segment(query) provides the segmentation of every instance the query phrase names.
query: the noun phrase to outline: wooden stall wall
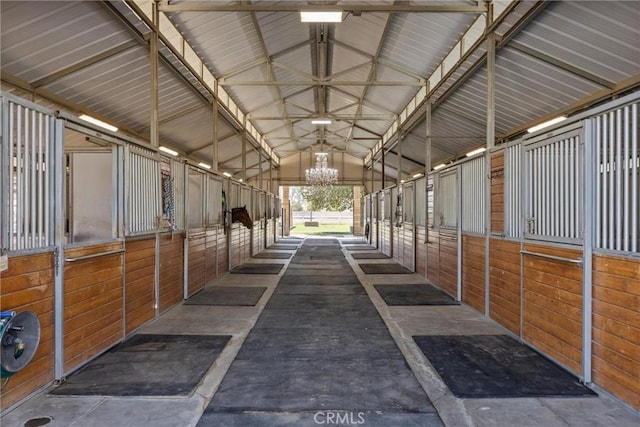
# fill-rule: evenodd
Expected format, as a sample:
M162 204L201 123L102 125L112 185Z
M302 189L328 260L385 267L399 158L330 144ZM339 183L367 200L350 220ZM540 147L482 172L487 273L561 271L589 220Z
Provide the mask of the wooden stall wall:
M219 277L229 271L229 259L227 239L227 233L230 231L223 229L225 228L221 226L217 228L217 249L218 253L217 260L217 273Z
M639 312L640 302L640 261L636 258L626 258L607 255L593 255L593 345L592 374L593 382L616 396L636 409L640 411L640 316Z
M383 220L380 225L380 250L385 254L391 257L392 253L391 242L392 237L391 232L391 225L389 220Z
M462 301L482 313L485 314L485 236L463 235L462 254Z
M583 272L580 265L525 254L523 258L523 297L522 301L523 319L522 338L577 374L581 375L582 342ZM582 251L534 244L525 244L524 249L532 252L573 259L582 258Z
M156 254L156 238L154 236L141 239L129 240L125 241L125 334L128 334L155 317L155 276Z
M521 305L521 265L520 242L493 238L490 240L489 257L490 279L489 288L489 316L515 334L519 336L521 332L520 327Z
M274 240L276 226L275 225L275 219L271 219L267 220L266 237L266 247L268 247L275 243L275 238Z
M213 228L206 231L205 240L205 284L208 284L214 281L217 277L217 258L216 260L217 252L217 229Z
M185 233L168 233L159 235L159 248L160 252L159 265L159 310L160 314L183 300L184 288L184 245Z
M457 264L458 260L457 249L457 232L455 231L441 229L439 233L439 267L438 271L439 275L439 281L435 283L442 289L451 295L455 297L457 296Z
M206 286L206 233L202 232L188 237L188 295L191 296Z
M120 341L124 335L123 321L124 317L123 300L123 273L124 257L123 253L116 253L111 255L65 263L64 274L64 372L70 372ZM64 255L67 259L125 249L122 241L107 244L103 244L65 250Z
M415 272L426 278L427 249L426 238L426 228L423 226L416 226L415 235L415 245L416 251L415 268Z
M264 230L265 224L265 220L261 220L253 222L253 227L251 231L253 234L252 250L252 254L257 254L264 249L265 229Z
M440 286L440 239L438 230L431 228L427 228L427 243L426 247L427 253L427 261L426 265L427 271L426 275L428 281L437 286Z
M31 362L23 369L11 377L7 385L0 393L0 410L3 411L53 380L54 348L54 258L52 251L44 253L10 257L8 261L8 269L0 274L1 293L0 298L0 311L14 311L18 312L31 311L37 315L41 328L41 336L38 348Z
M231 268L236 267L245 262L251 257L251 230L247 229L244 225L237 223L233 223L231 230Z

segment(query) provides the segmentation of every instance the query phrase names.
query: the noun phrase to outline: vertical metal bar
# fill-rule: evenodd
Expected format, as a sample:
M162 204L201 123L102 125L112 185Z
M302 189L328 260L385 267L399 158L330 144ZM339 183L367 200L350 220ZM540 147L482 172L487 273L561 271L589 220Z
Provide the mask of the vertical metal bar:
M30 238L30 247L32 248L40 246L36 244L37 232L37 197L37 156L38 152L36 150L36 110L31 110L30 124L31 129L30 134L30 153L29 160L30 176L29 194L31 195L30 206L30 228L29 232Z
M638 182L640 178L639 173L639 162L638 131L637 133L638 125L638 104L633 104L631 110L631 122L630 126L631 130L631 144L632 148L631 152L632 162L632 169L631 178L632 176L631 194L632 198L631 203L632 208L631 209L631 239L632 237L631 251L637 252L640 239L638 232L638 222L640 222L638 200Z
M23 224L24 248L27 249L31 248L31 235L30 231L31 215L31 178L30 170L31 166L30 160L31 156L30 144L31 140L30 131L30 110L24 106L23 113L24 111L24 130L23 139L24 143L23 150L23 181L24 185L23 192L23 199L24 203L23 210Z
M608 224L609 220L608 191L609 187L608 182L609 178L609 174L608 170L610 166L610 161L608 157L609 152L608 125L608 117L605 113L602 117L601 139L602 141L601 151L602 155L602 173L601 177L602 183L602 195L601 199L602 203L599 207L602 213L602 221L599 227L602 234L602 241L601 248L608 248L609 242Z
M595 166L594 170L596 171L595 188L595 201L593 206L595 207L595 220L594 241L594 245L597 249L601 247L601 229L602 225L601 206L601 184L603 173L603 164L601 156L602 150L601 125L601 117L599 116L592 120L593 122L592 135L595 153ZM590 143L588 140L586 143Z
M152 4L152 18L151 33L149 41L150 67L150 107L151 111L150 122L150 144L154 147L159 147L159 57L159 17L158 2L153 1Z
M39 247L49 245L43 234L44 230L43 226L45 205L49 203L44 198L43 178L44 171L43 138L43 122L46 117L42 113L38 113L37 120L38 149L35 160L37 168L37 198L38 202L37 221L37 243Z
M568 193L566 188L567 182L567 167L566 144L566 139L562 139L559 143L557 155L559 159L560 167L559 179L557 184L559 192L557 203L559 207L559 216L557 220L559 224L559 236L564 237L568 234L566 229L568 209L565 209L566 205L565 200Z
M16 249L19 250L24 248L22 241L23 213L23 190L22 167L22 161L23 157L22 152L23 131L22 126L22 107L18 104L16 114L16 177L17 201L15 214L16 230Z
M615 113L616 150L616 177L615 175L616 184L616 234L615 250L622 250L623 223L622 202L625 196L622 192L622 172L623 168L622 149L622 113L621 109L617 109Z
M246 131L243 130L241 134L242 148L242 183L246 183L247 179L246 174L246 158L247 140Z
M556 142L550 145L551 155L553 159L552 176L551 186L552 192L551 202L553 203L552 208L552 215L553 225L552 236L559 236L559 224L561 221L559 207L563 202L559 198L559 188L558 184L560 177L562 174L560 169L559 156L559 148L560 142Z
M610 249L615 249L615 232L614 228L615 224L615 208L616 204L615 197L615 169L617 169L617 165L615 165L615 121L614 112L609 112L609 130L608 128L609 135L610 147L609 190L609 206L610 212L609 233L610 239L608 247Z
M218 99L214 97L212 104L212 128L213 135L212 142L212 170L218 173L219 165L219 154L218 150L219 144L219 110Z
M622 233L623 239L623 251L629 251L629 242L631 238L629 218L629 200L630 196L629 191L629 178L630 180L629 172L630 166L629 162L630 150L629 107L625 105L624 110L624 117L618 117L622 123L620 125L624 125L624 138L623 165L622 177L624 181L623 198L624 203L623 212L623 229Z
M7 220L8 231L7 236L9 240L6 245L8 249L15 249L16 247L14 236L15 225L17 220L14 214L13 206L16 200L16 194L14 190L15 181L15 172L17 167L17 163L15 160L14 144L16 139L14 123L15 118L14 113L14 105L12 102L8 102L8 122L7 126L9 153L7 159L7 163L9 174L8 184L6 188L8 200L6 207L2 207L6 210L8 222Z
M64 258L63 254L65 237L65 188L66 166L63 141L64 129L63 120L55 120L51 144L52 153L51 162L48 166L51 170L54 190L53 199L58 203L54 203L54 237L56 248L54 263L54 348L54 379L61 379L64 374L64 267Z
M593 295L592 282L592 261L593 243L592 239L594 226L593 217L593 202L594 182L599 174L598 169L590 166L593 165L593 151L599 151L599 147L593 143L593 130L592 126L595 121L585 120L584 137L584 165L583 169L584 193L584 205L580 207L584 212L583 263L583 308L582 313L583 317L582 322L582 369L583 379L586 384L591 383L592 379L592 299Z
M542 234L549 235L549 216L550 214L549 209L550 205L549 188L549 173L550 175L549 166L549 154L548 145L542 147L543 157L542 155L544 169L543 173L537 180L538 185L542 188L542 205L543 203L542 215L541 215L543 219L542 224Z

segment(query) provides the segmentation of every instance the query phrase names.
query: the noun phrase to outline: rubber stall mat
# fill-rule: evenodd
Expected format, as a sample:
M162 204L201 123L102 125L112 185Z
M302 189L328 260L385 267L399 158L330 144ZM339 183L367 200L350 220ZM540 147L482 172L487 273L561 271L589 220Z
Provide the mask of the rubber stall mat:
M276 244L275 244L268 247L267 248L267 249L276 250L294 250L298 249L298 246L296 245Z
M235 412L222 412L206 411L196 427L216 427L220 426L231 427L254 427L313 426L328 425L382 427L396 426L409 427L440 427L444 425L437 413L401 413L373 411L341 411L293 412L255 412L251 411Z
M360 263L359 265L362 270L365 274L413 274L410 270L399 264L395 263L385 263L381 264L369 263Z
M429 305L460 305L457 301L443 291L436 288L428 284L410 284L406 285L373 285L388 306L406 306Z
M340 242L344 245L361 244L367 244L369 243L365 240L343 240Z
M345 250L346 249L350 251L368 251L377 250L375 247L362 245L353 245L351 246L345 246Z
M538 397L595 396L593 392L579 383L578 379L530 348L505 335L480 335L478 336L413 336L414 340L454 395L460 398L493 398Z
M231 270L230 273L237 274L278 274L284 265L285 264L257 263L245 263Z
M210 286L199 292L188 299L184 304L187 305L204 305L227 306L255 306L266 290L266 287L224 286Z
M54 395L93 395L116 396L164 396L187 395L193 391L229 341L230 336L194 335L171 335L137 334L89 363L74 374L70 375L63 384L48 393Z
M287 259L291 258L292 254L291 253L277 252L262 252L252 256L255 258L266 259Z
M382 253L377 252L373 253L365 253L361 252L359 253L353 253L351 254L352 258L357 259L389 259L390 257Z

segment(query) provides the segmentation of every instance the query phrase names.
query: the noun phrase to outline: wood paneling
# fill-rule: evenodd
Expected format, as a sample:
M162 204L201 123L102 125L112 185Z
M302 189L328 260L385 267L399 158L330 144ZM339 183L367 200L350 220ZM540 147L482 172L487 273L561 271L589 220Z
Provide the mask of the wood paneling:
M423 226L416 226L415 244L416 252L416 265L415 272L426 278L426 268L427 246L425 243L426 239L426 228Z
M123 304L123 271L124 255L120 253L66 263L64 269L64 286L65 290L64 305L64 371L69 372L80 366L85 362L109 348L122 339L124 335L123 324L124 315ZM65 250L65 258L73 258L116 250L123 249L123 242L112 243Z
M380 248L381 252L389 256L393 255L392 254L391 241L392 237L391 232L391 223L387 220L383 220L380 225Z
M455 231L450 231L440 230L439 239L439 281L438 285L446 292L455 297L457 293L457 235Z
M521 266L520 243L516 242L491 238L490 243L490 253L489 257L490 271L490 298L489 313L490 317L514 333L520 336L520 313L521 309L520 294L520 282Z
M217 233L217 249L218 253L217 260L218 265L217 272L219 277L225 273L229 270L228 260L227 241L227 235L222 227L219 227Z
M14 311L18 312L31 311L37 315L41 328L41 336L37 351L29 364L13 376L0 394L0 412L4 410L40 388L48 384L53 380L54 346L54 273L53 269L54 257L52 252L14 257L9 258L8 265L8 270L0 273L1 292L0 297L0 311Z
M190 236L188 242L188 295L190 296L205 287L206 281L205 275L206 269L206 243L205 234L204 233L193 236Z
M581 363L582 349L582 269L579 265L528 255L523 256L523 299L522 303L523 317L523 338L550 356L578 374L582 374ZM575 259L583 254L577 250L538 245L526 244L525 250L533 252Z
M462 253L463 257L462 264L462 301L484 314L485 310L485 238L482 236L463 235L463 240Z
M495 233L504 233L504 152L492 154L491 161L491 231Z
M593 255L593 381L597 384L635 408L640 410L640 265L640 260L603 255Z
M205 240L205 283L210 283L217 278L217 232L217 228L207 230Z
M440 265L439 252L439 234L437 230L428 228L427 231L428 236L427 251L427 278L433 285L439 286L440 277L439 276Z
M156 258L155 247L156 241L155 237L138 240L130 240L125 242L125 333L128 334L148 321L155 317L155 266Z
M415 272L415 264L414 260L415 252L415 235L414 228L413 224L408 223L399 228L395 229L402 232L399 241L400 246L398 251L402 251L402 265Z
M159 311L163 312L182 301L184 292L184 245L185 233L169 233L159 235L160 252L159 267L160 276L159 279Z

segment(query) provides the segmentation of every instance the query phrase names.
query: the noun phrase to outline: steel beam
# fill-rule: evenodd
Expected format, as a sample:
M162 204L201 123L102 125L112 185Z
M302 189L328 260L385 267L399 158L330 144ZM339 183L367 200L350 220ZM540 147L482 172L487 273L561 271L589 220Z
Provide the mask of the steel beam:
M167 13L178 12L288 12L315 11L332 11L341 10L345 13L349 13L357 17L363 12L392 13L468 13L477 14L486 12L487 8L485 2L476 2L476 5L422 5L400 4L381 4L349 3L342 5L318 4L313 5L284 2L261 2L257 4L238 3L226 4L215 2L183 2L176 4L169 4L169 0L162 0L159 6L160 10Z

